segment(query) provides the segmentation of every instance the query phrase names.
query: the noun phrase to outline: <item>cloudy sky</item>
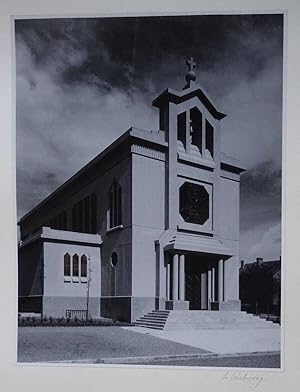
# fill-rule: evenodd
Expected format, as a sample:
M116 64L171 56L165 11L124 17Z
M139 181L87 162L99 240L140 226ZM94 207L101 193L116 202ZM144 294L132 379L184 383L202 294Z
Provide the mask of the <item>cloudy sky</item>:
M146 129L158 129L158 112L151 105L152 100L166 88L183 89L186 70L184 62L187 56L193 56L197 63L197 81L206 89L221 111L228 115L222 122L221 146L223 151L241 160L248 170L241 178L241 258L250 261L257 257L271 259L280 257L281 181L282 66L283 24L282 15L228 15L224 16L200 16L123 18L16 20L17 145L17 184L18 218L23 215L131 126Z

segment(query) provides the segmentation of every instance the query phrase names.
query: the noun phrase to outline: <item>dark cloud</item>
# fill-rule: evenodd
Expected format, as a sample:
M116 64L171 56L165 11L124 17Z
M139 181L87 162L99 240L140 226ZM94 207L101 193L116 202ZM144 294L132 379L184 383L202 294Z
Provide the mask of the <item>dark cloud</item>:
M258 225L280 221L281 217L281 180L282 182L281 170L275 167L272 161L271 161L258 165L257 167L246 172L242 175L241 186L241 204L243 207L241 211L241 230L248 230L256 225Z
M183 88L186 69L184 62L186 56L192 55L197 61L197 79L227 116L221 123L221 143L223 151L240 159L250 169L242 176L241 191L241 201L242 257L256 257L254 252L276 254L279 246L272 246L280 236L281 151L282 99L282 71L283 17L279 15L227 15L205 16L66 19L16 20L17 116L17 184L19 217L53 190L132 125L144 129L158 129L158 114L151 104L152 100L167 87L178 89Z
M258 257L263 257L266 259L278 258L281 253L281 200L282 178L281 170L272 160L261 164L249 170L242 175L241 184L241 253L243 257L250 261Z
M36 65L46 65L50 59L58 58L67 65L61 74L65 82L85 81L91 75L95 75L100 79L105 78L106 82L115 87L129 86L133 81L138 84L151 78L159 90L162 88L162 79L167 84L184 72L183 61L187 55L193 55L199 63L199 71L211 70L215 72L234 69L239 65L239 73L232 72L226 73L226 79L242 78L253 79L264 67L265 60L277 55L282 49L282 15L264 15L220 16L202 16L122 18L26 20L16 21L17 39L23 39L32 52ZM82 52L86 54L84 61L77 62L73 53ZM179 83L175 88L182 88Z

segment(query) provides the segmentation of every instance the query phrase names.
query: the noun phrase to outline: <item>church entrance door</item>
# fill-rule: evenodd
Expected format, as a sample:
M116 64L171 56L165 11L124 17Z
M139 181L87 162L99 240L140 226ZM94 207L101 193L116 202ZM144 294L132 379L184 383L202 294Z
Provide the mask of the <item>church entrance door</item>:
M211 285L212 276L210 271L213 264L214 264L210 258L205 256L195 254L197 255L186 255L185 266L185 299L189 302L190 310L207 310L210 308L209 303L214 298L213 291L215 292L217 284ZM208 281L210 278L210 282Z
M186 271L186 298L189 302L189 306L190 310L197 310L201 309L201 274L199 271L195 271L189 270L190 271Z

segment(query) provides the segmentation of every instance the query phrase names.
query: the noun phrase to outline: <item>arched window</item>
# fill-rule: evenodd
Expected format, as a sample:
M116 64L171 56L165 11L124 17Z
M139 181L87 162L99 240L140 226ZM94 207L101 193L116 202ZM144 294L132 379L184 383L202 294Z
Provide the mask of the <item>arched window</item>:
M109 208L110 214L109 213L110 219L110 228L112 228L118 226L122 224L122 213L121 209L122 205L122 192L121 187L115 179L110 189L110 210Z
M118 262L118 256L116 252L113 252L111 256L111 266L115 268Z
M202 153L202 115L198 108L196 107L195 107L190 110L190 123L191 143L192 145L196 146L200 153Z
M182 112L184 113L180 113L177 117L177 139L182 142L182 143L185 147L186 143L186 112Z
M73 257L73 267L72 276L75 277L79 277L79 256L76 254L74 254Z
M71 258L69 254L67 252L64 256L64 276L69 277L71 276Z
M87 276L87 257L86 255L82 255L81 258L81 277L86 278Z
M208 120L205 121L206 133L206 150L208 150L212 159L214 156L214 129L213 127Z

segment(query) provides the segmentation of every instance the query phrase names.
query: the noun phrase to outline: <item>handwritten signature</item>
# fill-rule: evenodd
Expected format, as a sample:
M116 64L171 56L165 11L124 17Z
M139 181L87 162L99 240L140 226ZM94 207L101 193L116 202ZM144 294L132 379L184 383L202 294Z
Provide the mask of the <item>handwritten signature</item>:
M263 381L263 377L261 376L253 375L246 372L237 372L227 371L222 377L223 382L224 381L231 382L239 382L246 383L250 385L254 388L258 388L261 384Z

